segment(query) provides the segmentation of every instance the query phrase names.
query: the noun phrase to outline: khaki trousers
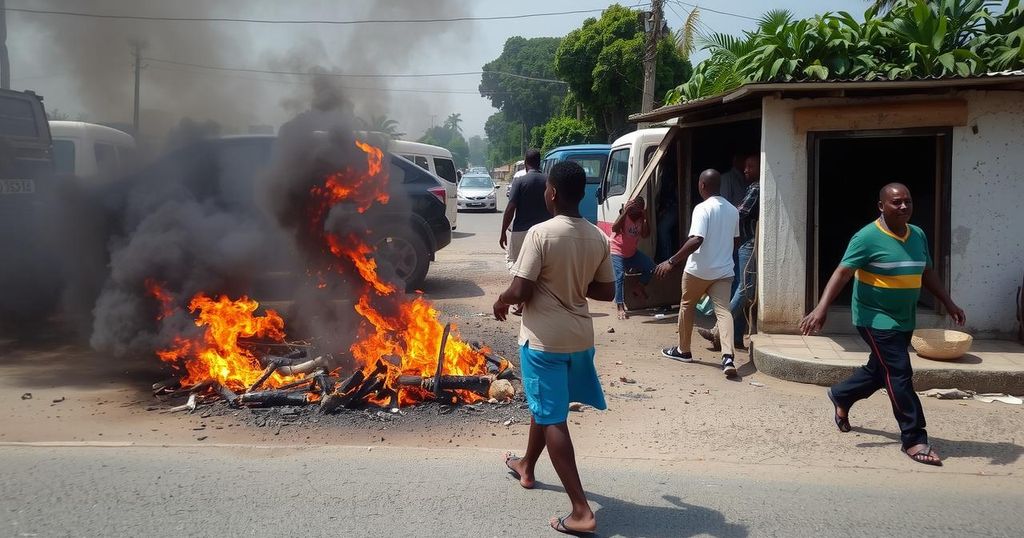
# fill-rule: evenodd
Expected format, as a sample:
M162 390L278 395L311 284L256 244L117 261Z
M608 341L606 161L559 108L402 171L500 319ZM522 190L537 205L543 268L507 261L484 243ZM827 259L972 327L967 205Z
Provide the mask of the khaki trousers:
M517 260L527 232L525 231L518 232L510 230L507 244L506 257L506 265L509 270L514 266Z
M678 321L679 342L678 347L681 352L686 353L690 352L694 321L696 313L696 305L705 293L711 298L718 324L718 329L723 355L734 355L733 328L733 321L730 309L730 301L732 276L717 280L706 280L699 278L684 271L682 279L682 296Z

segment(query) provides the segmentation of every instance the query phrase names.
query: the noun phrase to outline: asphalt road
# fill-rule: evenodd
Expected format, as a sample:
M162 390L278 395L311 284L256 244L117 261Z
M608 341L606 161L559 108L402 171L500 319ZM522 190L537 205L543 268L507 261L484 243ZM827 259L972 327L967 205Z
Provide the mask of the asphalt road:
M349 447L307 448L186 447L113 448L0 446L0 472L4 485L0 493L0 534L7 536L235 536L305 535L318 536L555 536L546 526L547 517L566 511L567 502L547 462L540 470L541 488L527 492L503 472L500 457L495 451ZM994 491L963 495L937 487L945 479L919 475L913 480L868 476L832 480L818 472L814 477L756 478L743 468L708 470L706 464L681 465L584 459L580 466L598 516L601 536L653 537L838 536L1019 536L1024 524L1024 497L1019 488L1013 493Z

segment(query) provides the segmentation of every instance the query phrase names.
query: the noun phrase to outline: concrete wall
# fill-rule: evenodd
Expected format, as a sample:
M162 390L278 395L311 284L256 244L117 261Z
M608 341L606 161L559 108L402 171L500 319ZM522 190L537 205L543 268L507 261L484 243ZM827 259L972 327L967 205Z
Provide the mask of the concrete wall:
M953 134L951 213L951 294L967 314L969 327L975 331L1009 333L1016 327L1014 294L1024 275L1024 92L967 92L969 118L967 126L955 128Z
M954 128L953 139L950 279L952 297L967 313L969 331L979 336L1011 334L1015 326L1014 294L1024 271L1024 138L1024 94L1017 92L962 92L954 96L946 95L936 99L963 98L968 100L968 126ZM770 96L763 99L762 134L762 203L760 227L759 293L759 329L763 332L793 333L805 312L807 218L807 133L794 130L793 109L798 107L929 99L921 95L901 98L851 99L782 99ZM943 320L923 314L919 316L919 326L940 325Z

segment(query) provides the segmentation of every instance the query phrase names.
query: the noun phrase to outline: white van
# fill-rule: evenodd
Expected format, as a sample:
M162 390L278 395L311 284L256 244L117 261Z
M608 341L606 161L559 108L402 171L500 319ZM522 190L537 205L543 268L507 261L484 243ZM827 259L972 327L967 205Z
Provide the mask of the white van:
M442 179L446 190L446 213L452 228L456 230L457 210L457 193L458 187L456 169L451 152L446 148L422 143L397 140L393 140L388 143L388 151L409 160Z
M605 174L598 193L597 224L606 234L611 235L611 226L618 217L641 174L668 132L670 128L653 128L638 130L624 135L616 140L612 145Z
M50 121L49 125L53 141L54 164L56 173L63 175L72 175L87 180L110 181L135 163L135 151L136 145L134 137L122 131L101 125L75 121Z

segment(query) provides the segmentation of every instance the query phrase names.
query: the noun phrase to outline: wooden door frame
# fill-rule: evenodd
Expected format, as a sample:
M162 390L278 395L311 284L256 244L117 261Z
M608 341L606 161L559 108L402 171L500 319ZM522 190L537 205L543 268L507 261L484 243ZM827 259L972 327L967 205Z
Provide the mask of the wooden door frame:
M818 189L820 141L828 139L932 137L936 143L936 169L935 188L937 205L934 224L936 249L931 253L935 269L944 287L949 290L950 278L951 204L951 188L953 127L925 127L900 129L836 131L812 131L807 133L807 204L805 310L809 311L816 306L818 300L819 278L828 278L828 275L818 275L818 222L819 218ZM942 304L936 303L937 311L942 312Z

